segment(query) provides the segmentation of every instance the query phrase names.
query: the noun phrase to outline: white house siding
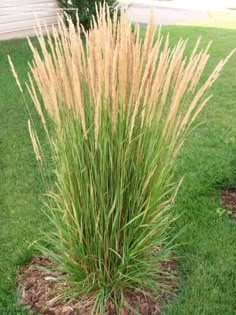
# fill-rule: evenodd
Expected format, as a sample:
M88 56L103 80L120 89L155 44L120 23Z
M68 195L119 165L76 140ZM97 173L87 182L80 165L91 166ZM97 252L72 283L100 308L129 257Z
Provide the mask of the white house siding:
M50 27L53 24L57 24L57 17L58 9L56 0L0 0L0 39L7 39L34 35L34 27L39 23L43 25L45 24Z

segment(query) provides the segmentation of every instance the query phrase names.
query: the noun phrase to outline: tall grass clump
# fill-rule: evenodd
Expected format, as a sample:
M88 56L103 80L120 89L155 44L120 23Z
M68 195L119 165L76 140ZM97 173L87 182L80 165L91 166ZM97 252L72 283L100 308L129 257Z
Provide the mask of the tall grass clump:
M41 52L37 50L29 39L29 44L33 54L27 87L43 125L50 144L55 180L49 193L48 214L54 228L48 235L51 246L43 251L55 261L63 273L62 280L70 283L70 289L65 294L72 299L78 296L86 297L91 300L93 307L92 313L104 314L107 302L112 300L117 306L126 305L125 290L132 289L143 291L157 298L163 283L162 277L168 276L162 269L162 263L171 257L171 246L168 237L170 225L173 220L171 209L179 185L173 182L173 170L178 153L194 121L209 99L205 94L218 77L227 59L222 60L204 83L199 82L209 57L209 44L204 50L200 50L198 41L189 58L185 56L186 41L181 39L174 48L170 48L169 37L164 38L150 19L143 41L140 37L138 25L133 31L127 13L123 11L111 21L108 8L104 6L99 8L89 32L85 33L85 41L81 36L78 20L76 28L70 18L66 26L60 18L58 27L45 37L39 29L38 36ZM29 130L36 156L43 167L43 153L32 123L29 119ZM22 90L16 74L12 68L18 84Z

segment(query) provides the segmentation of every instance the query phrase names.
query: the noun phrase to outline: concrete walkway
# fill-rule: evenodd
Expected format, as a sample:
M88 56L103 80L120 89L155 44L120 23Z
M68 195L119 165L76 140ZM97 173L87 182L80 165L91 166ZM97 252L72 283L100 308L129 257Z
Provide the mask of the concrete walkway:
M204 11L224 11L231 7L236 7L236 0L119 0L119 3L123 5L138 5L157 6L165 7L191 10Z
M131 18L135 22L141 24L147 24L149 19L151 10L154 10L155 19L157 25L173 24L180 23L189 22L197 20L205 20L210 19L206 11L195 10L176 8L167 7L163 6L156 6L154 7L146 5L140 4L134 4L129 6L128 10Z
M207 23L210 21L209 12L218 12L223 14L230 12L227 8L230 7L236 7L236 0L199 0L195 1L191 0L119 0L121 6L127 7L131 18L135 22L141 24L147 24L149 19L151 9L154 10L157 25L184 23L199 21L202 21ZM236 11L230 11L235 14Z

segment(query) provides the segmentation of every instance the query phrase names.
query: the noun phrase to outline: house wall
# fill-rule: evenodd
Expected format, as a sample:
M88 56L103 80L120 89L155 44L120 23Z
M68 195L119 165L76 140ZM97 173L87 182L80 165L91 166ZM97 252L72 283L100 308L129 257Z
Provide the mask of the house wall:
M34 28L39 21L41 25L42 24L46 23L49 27L57 22L57 16L58 8L56 0L0 0L0 39L7 39L34 35Z

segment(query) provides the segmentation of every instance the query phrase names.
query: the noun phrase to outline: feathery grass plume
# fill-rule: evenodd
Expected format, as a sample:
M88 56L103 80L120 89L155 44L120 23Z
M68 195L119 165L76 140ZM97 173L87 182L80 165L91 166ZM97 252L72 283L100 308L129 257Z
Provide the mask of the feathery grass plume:
M204 83L199 83L204 69L209 57L209 45L203 50L199 50L199 39L189 58L185 56L186 41L181 39L172 50L169 44L169 37L163 38L159 30L158 34L152 18L149 23L143 40L141 39L138 25L132 32L131 23L125 11L120 12L119 19L116 12L111 20L108 8L104 6L99 6L90 31L85 34L85 41L82 40L78 20L77 29L69 18L66 27L61 17L57 28L45 37L39 28L37 35L41 53L33 46L32 42L28 39L33 55L33 61L30 65L30 70L28 90L48 135L51 146L55 177L55 184L50 195L52 201L49 205L49 216L55 228L48 236L52 246L48 249L44 248L44 252L58 262L59 267L64 273L64 280L70 282L71 291L63 293L73 299L78 296L86 296L93 301L93 313L105 314L107 301L112 301L119 307L125 303L125 289L129 288L143 291L157 298L163 283L160 271L163 262L170 258L171 248L168 244L168 233L173 217L170 212L176 193L177 185L173 184L172 174L176 156L192 124L209 99L206 93L217 78L228 58L222 60ZM29 123L30 133L37 159L40 159L36 138ZM47 114L54 123L54 127L46 128ZM16 74L13 70L19 86L22 91Z

